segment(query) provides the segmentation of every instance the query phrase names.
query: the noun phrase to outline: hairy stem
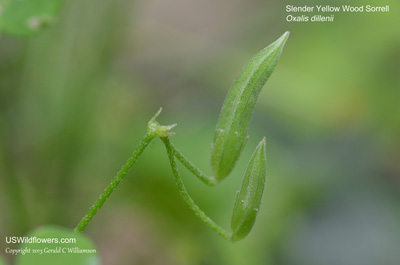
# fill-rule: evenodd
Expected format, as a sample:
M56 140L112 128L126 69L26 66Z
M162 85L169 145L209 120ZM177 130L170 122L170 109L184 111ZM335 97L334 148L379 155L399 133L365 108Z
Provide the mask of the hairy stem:
M166 147L173 174L175 178L178 188L179 193L187 204L201 220L217 233L224 238L230 241L232 237L231 234L219 226L200 209L195 203L188 193L180 176L176 163L174 149L168 137L160 137L164 143Z
M86 215L82 219L75 229L75 232L81 233L86 227L96 214L99 209L100 209L107 199L117 187L140 156L144 150L155 136L155 134L147 132L144 136L131 156L112 180L110 184L106 187L104 191L99 197L96 202L92 205Z
M206 184L210 186L215 186L217 183L216 179L212 176L211 177L206 175L191 162L170 142L170 145L173 153L176 158L190 171L202 181Z

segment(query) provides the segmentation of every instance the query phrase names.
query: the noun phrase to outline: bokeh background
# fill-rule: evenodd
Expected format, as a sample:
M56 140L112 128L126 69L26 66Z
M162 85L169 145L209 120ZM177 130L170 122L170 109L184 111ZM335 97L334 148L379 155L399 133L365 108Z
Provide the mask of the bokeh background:
M210 172L209 158L214 128L225 96L235 77L251 56L289 30L291 34L279 64L260 96L249 132L250 139L232 175L214 188L207 187L182 167L183 177L189 191L199 206L222 226L228 228L236 192L252 151L263 135L267 137L268 176L263 205L253 230L245 240L232 244L220 238L193 215L178 194L161 140L155 140L88 227L86 233L97 245L104 265L158 264L169 265L322 265L399 265L400 259L400 3L396 1L359 1L197 0L141 1L71 0L64 3L56 23L36 36L24 39L1 35L0 43L0 235L23 235L35 227L45 224L56 224L73 228L134 149L145 131L147 120L161 107L165 108L158 121L165 124L178 123L172 141L206 173ZM385 14L336 14L333 23L286 23L285 5L325 4L338 5L346 3L390 5L390 12Z

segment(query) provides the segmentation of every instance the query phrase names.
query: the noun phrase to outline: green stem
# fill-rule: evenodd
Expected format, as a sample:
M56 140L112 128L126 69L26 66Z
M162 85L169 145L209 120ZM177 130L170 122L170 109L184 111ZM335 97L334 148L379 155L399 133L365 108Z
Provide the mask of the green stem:
M195 203L188 193L180 176L176 163L174 149L168 137L160 137L164 143L166 147L173 174L175 178L178 188L179 193L187 204L201 220L217 233L224 238L230 241L232 240L231 234L219 226L200 209Z
M144 150L155 136L154 133L147 132L144 136L141 141L138 145L136 149L126 163L112 180L110 184L106 187L104 191L99 197L96 202L92 205L86 215L82 219L75 229L75 232L81 233L86 227L96 214L99 209L100 209L107 199L117 187L140 156Z
M177 149L170 141L170 145L173 153L176 158L190 171L202 181L206 184L210 186L215 186L217 183L216 179L212 176L212 177L206 175L202 172Z

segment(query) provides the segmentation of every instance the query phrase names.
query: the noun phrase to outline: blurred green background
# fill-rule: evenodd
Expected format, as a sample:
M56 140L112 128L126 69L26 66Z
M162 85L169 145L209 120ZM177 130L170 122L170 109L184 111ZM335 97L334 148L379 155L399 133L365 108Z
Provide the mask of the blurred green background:
M218 223L228 229L235 196L251 153L262 136L267 136L268 175L263 205L252 232L243 240L233 244L221 239L198 219L179 197L162 143L157 138L147 149L127 177L87 228L86 233L97 245L104 265L159 264L192 265L399 265L400 258L400 2L390 2L390 14L336 14L333 23L286 23L285 5L325 4L338 5L343 3L384 5L390 1L319 1L160 0L138 1L72 0L64 3L56 23L36 36L25 39L1 35L0 42L0 236L22 235L42 224L56 224L73 228L131 153L145 131L147 122L161 105L165 109L159 119L162 124L179 123L172 141L206 173L210 172L210 147L217 118L225 96L236 75L252 56L288 30L292 32L278 66L260 96L249 132L250 139L232 175L214 188L207 187L181 167L185 184L197 203ZM0 249L6 248L2 239Z

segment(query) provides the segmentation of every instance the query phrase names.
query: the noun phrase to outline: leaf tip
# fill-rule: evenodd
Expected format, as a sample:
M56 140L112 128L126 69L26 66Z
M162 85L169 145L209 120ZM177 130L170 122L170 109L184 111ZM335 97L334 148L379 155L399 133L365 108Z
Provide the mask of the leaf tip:
M286 31L280 38L275 41L275 44L282 49L283 49L284 45L285 45L288 38L289 38L290 32L288 31Z

